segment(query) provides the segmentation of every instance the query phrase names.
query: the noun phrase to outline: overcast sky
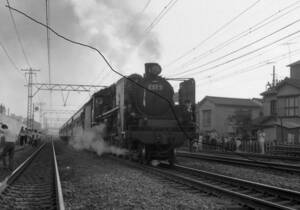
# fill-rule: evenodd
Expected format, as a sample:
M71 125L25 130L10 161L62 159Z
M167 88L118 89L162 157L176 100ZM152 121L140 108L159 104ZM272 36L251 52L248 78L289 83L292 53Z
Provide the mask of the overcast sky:
M260 93L264 91L266 83L271 80L272 66L275 65L278 79L282 79L290 74L286 65L294 61L300 60L299 42L300 33L286 37L299 30L300 6L300 1L290 0L184 0L172 1L166 0L50 0L50 26L67 37L92 45L102 51L115 68L124 74L137 73L144 73L144 62L159 62L163 67L162 74L169 77L192 77L196 79L198 101L207 95L245 98L260 97ZM51 63L51 82L57 83L109 85L117 81L119 77L109 70L99 55L93 51L67 42L51 34L50 39ZM13 12L17 27L31 67L40 70L35 81L42 82L48 82L47 47L46 42L46 29L18 14ZM27 103L27 90L24 86L26 82L23 74L12 65L2 48L0 48L0 103L4 103L14 113L25 116ZM5 6L7 2L3 0L0 4L0 41L19 69L27 69L28 65L25 59L16 35L8 9ZM61 92L53 92L52 97L52 107L49 106L49 92L39 92L34 98L34 103L45 102L44 109L69 110L76 110L88 99L89 95L85 93L71 93L66 107L62 106L63 102ZM45 1L37 0L10 0L11 6L18 8L33 17L45 23ZM150 25L166 5L169 9L165 15L148 30ZM238 40L225 42L240 35ZM68 116L57 115L53 118L65 118ZM260 23L265 25L256 25Z

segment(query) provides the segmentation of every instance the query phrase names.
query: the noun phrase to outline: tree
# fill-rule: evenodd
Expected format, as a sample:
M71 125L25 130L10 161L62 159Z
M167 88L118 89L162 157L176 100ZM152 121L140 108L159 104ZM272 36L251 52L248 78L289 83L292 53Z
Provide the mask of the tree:
M251 109L239 109L235 110L234 114L228 117L228 120L233 127L235 127L235 130L236 134L239 134L243 136L247 135L251 128Z

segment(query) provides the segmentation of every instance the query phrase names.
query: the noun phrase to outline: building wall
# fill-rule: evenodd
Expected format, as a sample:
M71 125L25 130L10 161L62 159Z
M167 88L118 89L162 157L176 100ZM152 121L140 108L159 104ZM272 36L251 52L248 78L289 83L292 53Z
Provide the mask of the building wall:
M300 90L298 88L288 85L286 85L282 87L278 90L277 97L283 96L296 95L300 94Z
M218 105L216 109L217 122L216 123L215 129L217 130L218 134L222 134L221 135L225 133L232 132L234 131L232 126L229 124L228 117L234 115L235 110L236 109L231 107L225 106L220 106Z
M202 104L198 104L196 110L196 119L198 127L200 132L211 131L215 126L215 114L216 116L215 109L215 104L207 100L205 100ZM211 126L204 126L203 123L203 111L205 110L211 110Z
M300 94L300 90L292 86L286 85L278 90L277 99L277 110L278 116L284 116L285 114L285 101L286 97L291 96L296 96ZM297 97L298 105L300 105L300 97Z
M278 115L277 122L278 122L282 121L284 125L286 120L287 123L294 123L295 125L296 126L300 124L300 118L292 116L285 117L286 115L286 101L287 97L296 97L297 102L298 106L298 116L300 115L300 89L297 88L290 85L284 85L277 90L277 95L271 96L265 96L263 101L263 108L264 116L269 116L271 115L270 108L270 104L271 100L276 100L277 102L277 117ZM299 138L300 138L299 133L300 129L296 127L294 128L288 128L282 127L279 125L275 125L269 128L264 128L264 130L266 134L266 141L271 141L276 140L280 142L288 142L289 136L294 136L294 143L300 143Z
M229 133L235 133L235 125L234 125L227 119L229 118L234 115L235 115L236 111L241 110L246 111L250 111L251 115L251 119L257 118L260 114L261 110L260 108L251 107L237 106L227 106L217 105L216 107L216 111L215 128L217 131L219 135L226 135Z
M291 66L290 75L291 78L296 79L300 79L300 65L294 65L296 66Z
M200 129L197 131L203 132L210 131L214 129L216 130L219 135L226 135L229 133L234 133L235 131L234 125L232 125L228 119L230 117L234 115L235 115L236 111L241 109L244 110L250 110L251 112L251 118L253 119L259 116L261 111L261 108L238 106L228 106L216 105L211 102L207 100L202 103L202 104L197 106L196 111L196 121L199 126ZM203 125L203 110L211 110L211 126L208 127Z
M263 104L263 112L264 116L270 116L271 114L271 101L273 100L277 100L277 99L276 95L270 95L272 96L268 96L264 97Z

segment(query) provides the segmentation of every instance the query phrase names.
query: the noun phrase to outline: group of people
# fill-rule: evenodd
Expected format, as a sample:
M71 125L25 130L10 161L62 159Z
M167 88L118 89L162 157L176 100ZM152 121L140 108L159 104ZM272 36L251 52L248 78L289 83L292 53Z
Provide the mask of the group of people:
M24 144L29 144L36 147L40 141L41 139L41 132L40 132L36 130L30 130L26 128L22 127L19 134L19 142L21 146L26 145Z
M41 133L36 130L31 131L26 128L22 127L19 133L14 132L8 125L0 122L0 151L3 150L0 153L0 159L2 159L3 163L3 167L11 171L14 169L14 156L15 148L16 144L20 144L22 146L26 144L29 144L35 147L38 146L39 142L41 139ZM7 164L6 159L8 155L9 163L7 168Z
M256 141L258 142L261 149L261 154L265 152L264 148L265 138L265 132L262 130L258 130L256 134L257 135L249 136L234 135L228 136L219 136L217 132L216 131L212 131L205 134L199 134L199 138L194 140L192 143L192 151L212 150L227 151L234 151L239 152L240 150L240 146L242 143L242 141Z

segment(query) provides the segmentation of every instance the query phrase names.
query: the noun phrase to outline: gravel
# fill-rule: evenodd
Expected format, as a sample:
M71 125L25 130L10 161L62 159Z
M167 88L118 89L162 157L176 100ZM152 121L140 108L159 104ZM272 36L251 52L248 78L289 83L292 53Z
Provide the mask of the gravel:
M32 147L28 145L27 145L22 148L23 147L16 147L16 150L14 158L15 162L14 167L16 168L30 156L35 149L35 148ZM8 169L4 169L3 166L3 162L1 158L0 161L0 181L1 183L4 179L6 177L11 173ZM8 156L7 159L7 166L9 162L8 161Z
M201 160L197 160L189 158L183 158L181 157L176 159L180 165L182 165L212 172L218 173L232 177L235 177L252 181L262 183L279 187L284 188L300 191L300 177L297 175L279 172L268 170L260 169L248 168L241 166L237 166L227 165L210 161Z
M60 172L64 198L66 209L220 209L225 208L231 205L231 201L201 193L197 193L189 189L178 189L178 185L149 174L145 172L127 167L104 156L99 157L92 153L81 151L76 151L69 147L57 141L56 146L56 151Z

